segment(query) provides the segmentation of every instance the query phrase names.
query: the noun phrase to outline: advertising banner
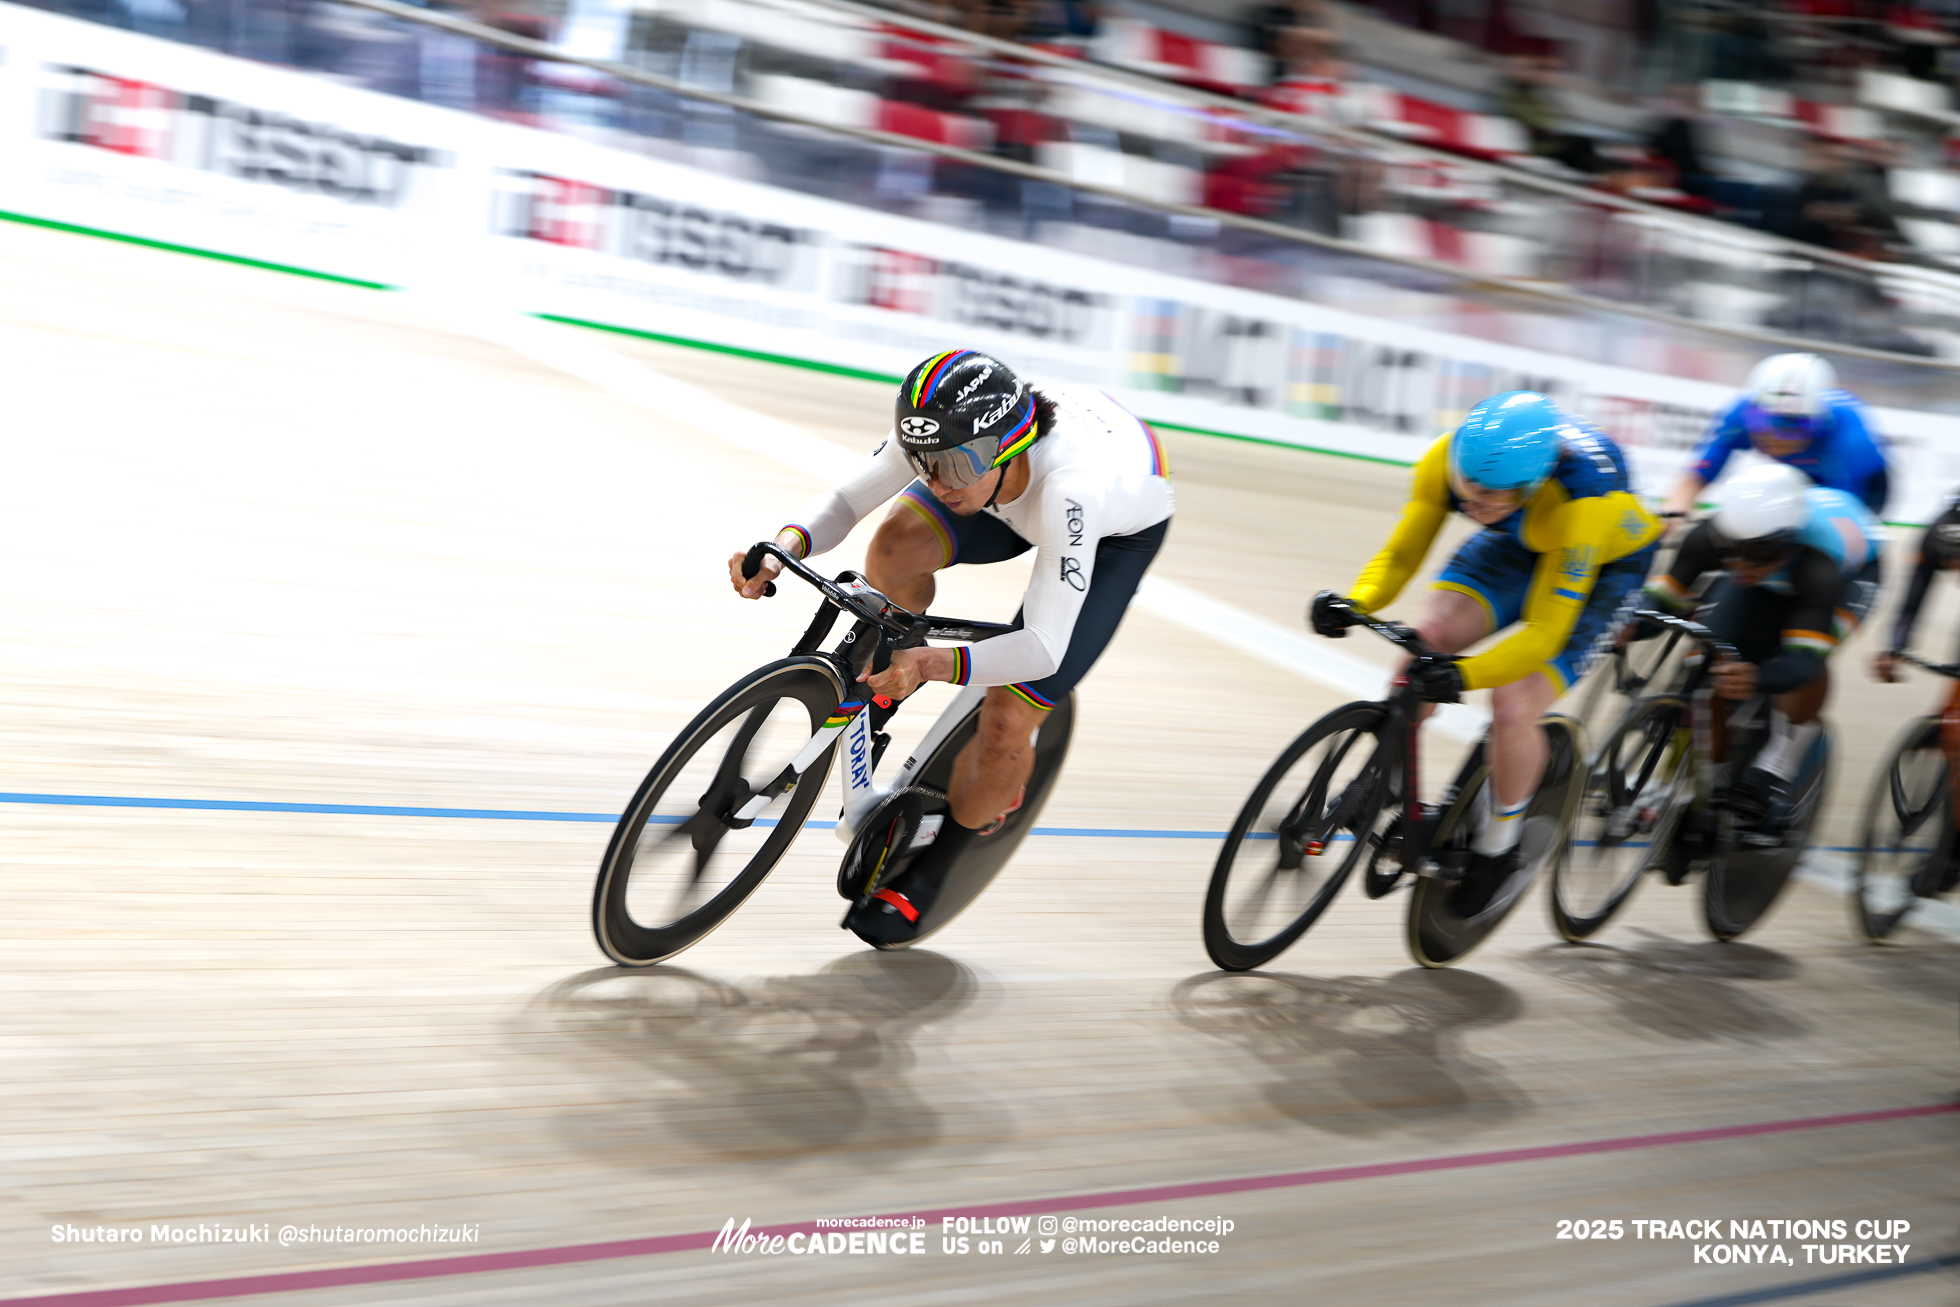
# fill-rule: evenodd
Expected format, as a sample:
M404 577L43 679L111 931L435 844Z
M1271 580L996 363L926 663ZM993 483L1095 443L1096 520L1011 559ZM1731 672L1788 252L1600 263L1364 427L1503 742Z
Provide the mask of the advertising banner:
M1031 375L1102 385L1152 422L1399 462L1411 461L1481 396L1512 387L1544 390L1624 443L1648 493L1661 494L1733 389L1479 340L1046 246L828 200L571 137L339 85L333 81L0 3L0 211L391 287L462 285L511 309L894 376L930 351L964 345L995 351ZM1925 521L1960 478L1960 419L1883 407L1875 421L1895 447L1893 519Z

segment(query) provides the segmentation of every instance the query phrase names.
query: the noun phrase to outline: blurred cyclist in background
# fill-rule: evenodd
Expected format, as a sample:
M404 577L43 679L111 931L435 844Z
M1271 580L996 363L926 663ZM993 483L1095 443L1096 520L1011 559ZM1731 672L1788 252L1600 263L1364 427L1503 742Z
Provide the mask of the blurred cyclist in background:
M929 851L847 917L847 925L868 943L889 945L911 939L959 853L1019 806L1034 756L1031 740L1046 713L1072 689L1104 650L1166 534L1175 503L1162 450L1151 429L1102 392L1086 386L1030 387L1002 362L975 350L956 350L931 356L906 375L897 396L894 428L846 483L811 500L775 542L799 559L828 551L875 508L896 496L898 501L869 543L866 581L901 607L923 614L935 596L934 572L957 563L991 563L1038 551L1015 631L969 647L897 649L886 672L862 676L872 693L903 700L926 680L988 687L976 737L958 757L949 791L951 814ZM744 553L730 557L730 576L737 594L756 599L782 563L767 556L754 579L741 577Z
M1819 732L1830 683L1826 658L1862 621L1878 591L1880 546L1876 521L1860 501L1844 491L1815 485L1794 467L1767 462L1737 475L1721 508L1689 531L1668 570L1647 587L1656 605L1682 614L1695 607L1692 591L1704 575L1721 570L1727 574L1702 600L1714 608L1700 618L1715 635L1737 649L1741 660L1716 666L1710 678L1717 697L1737 702L1759 691L1772 696L1770 737L1745 775L1732 781L1728 800L1738 816L1755 821L1768 820Z
M1463 917L1480 912L1519 864L1517 848L1524 810L1540 783L1548 753L1539 718L1621 628L1651 564L1661 526L1630 493L1625 459L1615 441L1568 416L1542 394L1514 390L1489 397L1471 409L1457 431L1437 441L1416 465L1411 498L1385 547L1363 570L1348 599L1369 614L1392 602L1419 568L1446 516L1453 510L1486 527L1462 546L1439 577L1415 626L1425 644L1446 657L1410 665L1407 673L1426 701L1456 702L1464 689L1493 688L1490 748L1492 779L1472 842L1472 862L1452 901ZM1324 636L1342 637L1350 620L1333 602L1339 596L1322 591L1309 610L1313 629ZM1453 656L1485 636L1520 623L1521 628L1497 646L1459 661Z
M1852 394L1839 388L1832 365L1813 353L1791 353L1767 357L1752 371L1743 394L1717 420L1663 507L1664 514L1681 517L1694 509L1702 489L1718 479L1732 454L1748 448L1803 471L1815 484L1847 492L1878 517L1890 492L1886 454L1863 406Z
M1909 648L1914 627L1936 571L1960 569L1960 495L1951 496L1944 511L1926 529L1919 542L1915 568L1885 649L1872 656L1872 671L1878 680L1891 684L1899 680L1900 654ZM1953 682L1941 716L1941 746L1948 760L1948 776L1953 788L1955 823L1960 826L1960 679ZM1960 882L1960 837L1951 843L1945 867L1915 879L1914 890L1925 895L1944 893Z

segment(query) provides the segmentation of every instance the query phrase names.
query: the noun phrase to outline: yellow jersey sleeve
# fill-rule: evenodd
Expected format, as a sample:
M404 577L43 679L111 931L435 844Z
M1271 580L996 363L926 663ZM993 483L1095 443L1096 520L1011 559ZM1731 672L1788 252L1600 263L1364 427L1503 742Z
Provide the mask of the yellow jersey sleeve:
M1367 564L1349 592L1349 597L1362 611L1372 613L1392 602L1420 567L1450 508L1447 474L1448 435L1439 439L1415 466L1410 497L1400 519L1380 552Z
M1546 536L1522 608L1522 619L1517 632L1485 652L1462 660L1460 666L1467 689L1490 688L1516 681L1548 665L1562 651L1591 596L1601 565L1615 557L1626 509L1613 495L1565 501L1529 527Z

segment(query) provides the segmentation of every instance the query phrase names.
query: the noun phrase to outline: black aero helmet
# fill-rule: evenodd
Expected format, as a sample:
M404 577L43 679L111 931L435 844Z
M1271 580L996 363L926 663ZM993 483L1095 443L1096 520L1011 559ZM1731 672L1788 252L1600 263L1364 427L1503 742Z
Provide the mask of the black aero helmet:
M1039 435L1034 392L1005 363L974 350L957 350L933 355L914 367L901 384L895 405L895 428L900 442L918 474L956 489L971 485L1027 449Z

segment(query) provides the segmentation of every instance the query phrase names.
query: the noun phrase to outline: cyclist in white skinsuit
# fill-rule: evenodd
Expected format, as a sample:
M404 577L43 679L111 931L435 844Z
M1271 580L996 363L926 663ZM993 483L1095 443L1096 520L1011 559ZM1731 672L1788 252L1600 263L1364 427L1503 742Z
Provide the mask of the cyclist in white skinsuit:
M1105 648L1168 528L1174 502L1161 447L1150 429L1102 392L1080 385L1031 388L997 359L965 350L935 355L914 368L899 388L895 426L851 479L811 501L775 538L786 551L806 558L834 548L871 510L898 497L867 551L866 577L871 585L911 611L926 612L935 593L934 572L957 563L995 563L1034 548L1037 554L1016 631L972 646L898 650L886 672L866 677L867 691L902 700L928 679L988 687L977 736L957 761L950 790L951 818L931 850L850 920L854 931L876 945L908 940L959 852L1017 805L1034 760L1030 737ZM756 598L781 565L766 558L756 578L743 579L739 552L730 559L731 581L743 597Z

